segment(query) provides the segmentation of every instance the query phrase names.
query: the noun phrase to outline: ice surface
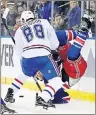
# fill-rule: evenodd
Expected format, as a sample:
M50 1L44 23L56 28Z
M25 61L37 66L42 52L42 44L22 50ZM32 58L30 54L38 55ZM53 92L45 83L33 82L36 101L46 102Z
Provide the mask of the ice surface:
M77 100L75 100L71 99L70 103L66 104L60 104L56 105L56 106L55 110L54 108L50 108L47 110L42 109L42 107L35 107L35 96L36 92L35 91L27 90L29 89L24 89L22 88L15 97L16 99L15 103L12 104L8 103L7 102L7 106L11 108L16 110L18 113L19 114L95 114L95 103L88 102ZM6 94L7 90L9 86L10 85L2 85L1 88L1 92L2 98L4 98ZM18 96L23 95L25 96L23 97L21 97L21 98Z

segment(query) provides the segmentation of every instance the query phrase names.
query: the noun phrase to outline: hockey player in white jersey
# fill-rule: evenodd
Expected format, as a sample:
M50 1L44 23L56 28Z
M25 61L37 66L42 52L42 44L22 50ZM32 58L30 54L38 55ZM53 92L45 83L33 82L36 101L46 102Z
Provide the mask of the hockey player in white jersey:
M22 57L21 60L21 65L23 73L27 76L31 77L37 73L38 69L49 82L45 87L41 94L37 98L36 105L38 105L46 107L46 108L50 106L54 106L55 105L50 105L48 102L55 94L59 88L60 89L62 87L62 83L59 72L58 68L51 54L51 50L55 50L57 49L59 45L59 41L58 41L57 37L53 28L47 20L43 19L34 19L34 16L32 12L30 11L24 11L21 16L22 21L25 22L21 27L19 27L15 34L15 38L14 36L15 42L15 49L18 54L18 56ZM57 84L58 81L58 86Z

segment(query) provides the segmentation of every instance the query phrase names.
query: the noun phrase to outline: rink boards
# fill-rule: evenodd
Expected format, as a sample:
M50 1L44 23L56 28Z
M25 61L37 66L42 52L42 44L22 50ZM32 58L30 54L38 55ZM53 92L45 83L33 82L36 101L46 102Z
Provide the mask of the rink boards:
M88 67L84 75L80 81L69 90L67 90L70 94L71 97L75 99L78 99L88 101L95 102L95 40L87 40L84 47L81 52L84 58L87 62L88 63ZM19 74L21 70L19 60L18 62L18 58L14 51L14 45L11 39L9 38L2 38L1 41L1 66L2 64L1 69L1 83L4 84L11 84L13 79L15 78L13 77L18 77ZM23 87L28 89L33 90L39 91L38 88L35 83L33 79L34 78L28 78L28 80L24 83ZM44 85L41 81L40 83L40 84L43 89Z

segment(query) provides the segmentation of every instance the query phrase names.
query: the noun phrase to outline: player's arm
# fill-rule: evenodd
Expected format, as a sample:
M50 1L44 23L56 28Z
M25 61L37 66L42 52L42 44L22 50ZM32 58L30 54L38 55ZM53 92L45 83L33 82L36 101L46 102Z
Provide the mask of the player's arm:
M16 53L19 58L20 59L23 49L23 43L21 41L23 40L21 40L23 36L22 32L20 28L18 28L16 32L14 37L15 41L15 45L14 48Z
M58 39L60 43L60 46L64 46L67 42L72 40L75 39L76 39L77 42L79 39L79 42L82 42L82 40L77 38L80 37L82 38L82 36L86 38L88 37L88 33L86 37L86 30L87 32L86 28L87 30L91 24L90 24L92 21L93 20L92 17L91 17L86 14L84 14L84 17L83 15L82 19L79 29L77 31L69 30L64 30L66 31L62 30L57 30L56 33Z
M48 38L50 42L51 46L51 50L56 50L59 46L59 42L54 29L47 20L46 23L48 35Z
M64 46L67 42L68 44L68 41L70 41L76 38L77 34L77 32L70 30L57 30L56 33L58 39L60 44L60 46Z

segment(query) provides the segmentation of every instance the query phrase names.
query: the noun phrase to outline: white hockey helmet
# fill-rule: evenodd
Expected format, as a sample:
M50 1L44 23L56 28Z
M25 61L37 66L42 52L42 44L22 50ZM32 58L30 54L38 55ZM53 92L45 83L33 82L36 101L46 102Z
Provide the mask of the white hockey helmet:
M21 22L23 22L21 21L25 22L30 19L34 19L35 18L33 12L31 11L23 11L20 18Z

